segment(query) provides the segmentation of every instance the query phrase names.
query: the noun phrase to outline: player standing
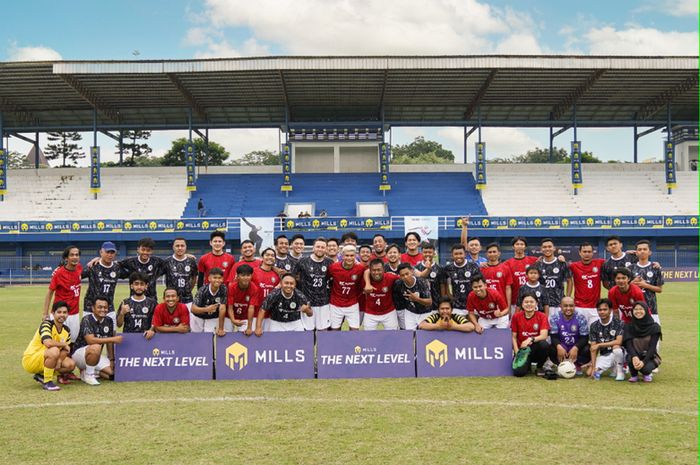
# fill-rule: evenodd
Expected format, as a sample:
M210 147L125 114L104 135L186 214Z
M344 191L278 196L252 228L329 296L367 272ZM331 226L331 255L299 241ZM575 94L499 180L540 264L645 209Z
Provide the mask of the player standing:
M386 238L381 234L375 234L373 237L373 242L372 244L373 248L373 252L372 259L376 258L380 258L386 264L386 249L387 245Z
M545 286L545 292L544 303L549 306L549 314L557 314L561 308L560 304L565 292L565 286L571 278L571 274L567 263L558 259L555 255L556 249L552 239L550 238L544 238L541 242L541 251L543 255L541 260L537 262L536 266L540 269L541 273L540 282Z
M162 258L152 255L156 245L154 240L149 237L146 237L139 240L137 246L137 256L124 259L119 263L123 270L123 277L128 277L131 273L136 272L142 273L148 280L148 286L145 295L157 300L157 293L156 291L157 279L165 273L164 261Z
M509 310L512 302L512 274L508 265L500 261L501 253L500 246L496 243L492 243L487 246L486 250L488 262L480 266L480 271L483 276L488 287L495 290L501 294L505 300Z
M99 254L99 259L90 267L83 269L80 277L87 278L89 285L84 299L83 310L84 308L83 320L87 313L93 313L93 302L98 296L103 297L108 301L108 311L106 315L110 320L115 325L113 329L116 333L116 316L114 304L114 297L116 286L120 277L124 276L125 272L121 266L115 260L117 250L113 242L107 241L102 244Z
M327 244L324 238L320 237L314 241L311 255L300 260L296 268L299 278L298 286L303 294L308 297L313 314L312 320L304 314L300 316L306 330L327 330L331 324L329 274L329 270L334 261L327 256L326 248Z
M527 247L527 241L523 236L518 236L512 239L511 243L514 253L513 257L505 261L511 273L511 291L512 299L510 308L511 314L515 312L519 294L520 287L524 285L527 281L526 271L537 262L537 257L526 255Z
M343 258L342 262L336 262L329 267L329 275L331 279L330 309L331 315L331 330L340 330L344 319L347 320L350 330L358 330L360 326L360 320L358 300L362 287L364 266L356 262L356 247L352 245L345 245L342 250Z
M336 238L329 238L327 241L327 245L326 252L327 256L334 262L338 261L339 240Z
M647 240L641 240L636 243L636 249L638 261L629 268L634 277L632 284L636 285L642 289L648 306L652 314L652 317L657 324L660 324L656 294L663 291L664 281L661 267L653 266L653 263L649 261L651 254L650 242Z
M400 277L392 273L385 273L383 261L378 257L370 261L369 270L369 282L370 286L365 288L365 315L363 323L364 330L376 330L378 324L382 324L385 330L399 330L399 324L397 315L392 296L394 284Z
M245 240L241 242L241 248L240 246L241 253L240 260L235 263L230 269L229 273L231 280L234 280L237 272L237 268L242 264L246 264L254 269L258 267L262 261L261 259L255 258L255 254L256 250L254 241L249 240Z
M197 286L201 287L209 282L208 278L210 270L214 268L221 268L224 272L224 283L230 282L230 269L235 263L234 257L224 251L225 243L226 245L224 232L216 230L210 234L210 244L212 251L200 257L198 264L198 277Z
M212 268L209 273L209 284L200 287L194 299L192 307L190 311L190 326L191 332L198 333L205 332L212 333L216 332L218 336L222 336L226 331L231 332L233 327L230 321L225 319L226 315L227 293L227 287L223 281L223 270L216 268Z
M540 281L541 276L541 272L539 268L534 265L527 270L526 274L527 280L524 285L520 286L516 300L516 309L520 308L524 297L529 295L535 297L538 302L542 302L540 309L542 311L549 317L549 305L544 301L545 293L545 288Z
M290 245L291 249L289 252L289 256L292 261L297 262L305 256L303 255L305 248L305 237L301 234L295 234L291 239Z
M286 273L295 273L294 267L296 262L289 256L289 251L290 245L287 236L283 235L279 235L275 240L276 261L274 266L275 270L280 276Z
M174 239L172 246L173 251L173 255L164 260L163 268L165 273L165 285L178 290L180 302L184 304L191 309L193 299L192 290L196 284L198 271L197 262L195 258L187 254L187 245L184 238L179 237Z
M71 245L65 248L62 254L62 264L54 270L44 302L42 318L49 319L49 310L53 302L65 302L68 306L68 315L65 321L65 325L74 337L78 334L80 326L79 307L79 301L81 289L81 276L83 269L80 263L80 248Z
M253 269L253 274L252 281L258 286L260 294L259 298L261 302L276 288L280 286L280 277L274 270L274 265L276 258L276 254L273 248L268 248L262 251L262 263L257 267ZM264 331L269 330L269 311L264 317L262 322ZM259 313L257 319L261 319Z
M621 267L629 268L638 261L635 255L623 251L623 244L619 236L614 235L606 238L606 249L610 256L603 265L601 272L602 283L605 288L609 289L615 285L615 273L617 269Z
M409 263L413 267L414 267L423 260L423 254L419 251L419 247L421 242L421 238L419 234L415 232L410 232L405 235L404 241L406 252L401 255L401 263Z
M481 274L479 267L475 262L466 262L466 250L464 244L456 244L451 247L452 262L445 266L444 271L449 283L447 287L449 291L448 295L453 298L453 313L461 315L466 317L468 313L466 304L467 296L471 291L471 282L474 277Z
M252 280L254 269L248 265L244 264L239 267L234 281L230 283L227 292L227 315L234 329L240 332L245 332L247 336L253 332L253 320L257 317L260 303L260 292L258 287Z
M576 310L585 316L589 325L594 321L598 319L598 314L596 307L601 291L601 269L605 260L599 258L593 259L593 246L587 242L583 242L579 247L579 255L581 260L577 262L573 262L569 267L572 279L572 285L568 285L566 294L569 296L574 292Z
M417 276L426 279L430 285L432 304L431 309L437 311L442 296L447 294L447 277L443 268L435 262L436 255L434 245L427 243L422 247L423 261L416 265ZM450 305L450 312L452 312L452 308Z
M465 260L470 263L475 263L480 266L486 263L487 259L484 257L479 256L481 249L481 243L479 239L475 237L471 238L468 238L468 229L469 217L462 217L461 220L462 227L460 239L462 240L460 242L468 253Z
M153 313L157 304L157 300L151 297L146 296L145 292L148 286L148 278L141 273L133 272L129 277L129 282L131 293L130 297L126 298L121 304L118 312L116 322L118 327L123 329L123 333L143 333L146 339L151 339L155 333L152 327L152 321Z
M427 281L422 278L416 277L412 266L408 263L402 263L399 267L399 274L400 280L393 284L397 294L401 294L406 302L405 313L404 329L409 330L415 330L422 321L434 312L432 309L432 300L430 292L430 287Z

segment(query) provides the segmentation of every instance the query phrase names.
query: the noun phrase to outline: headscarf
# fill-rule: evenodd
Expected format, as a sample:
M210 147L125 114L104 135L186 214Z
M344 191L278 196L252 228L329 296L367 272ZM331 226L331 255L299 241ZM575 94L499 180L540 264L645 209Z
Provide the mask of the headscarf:
M624 329L623 344L630 339L646 337L658 334L661 338L661 328L653 319L649 312L649 308L646 302L638 301L633 303L633 308L638 305L644 308L645 312L643 318L636 318L632 311L632 317L630 322L625 324Z

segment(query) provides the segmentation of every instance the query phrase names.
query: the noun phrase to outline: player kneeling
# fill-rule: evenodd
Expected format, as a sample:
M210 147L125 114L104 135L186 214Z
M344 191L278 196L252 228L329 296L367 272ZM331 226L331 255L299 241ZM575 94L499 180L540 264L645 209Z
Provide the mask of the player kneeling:
M62 375L72 372L75 367L75 362L69 357L71 339L69 329L64 324L68 316L69 309L67 302L59 301L52 306L51 312L53 320L43 320L23 354L22 365L25 370L34 375L34 379L42 385L43 389L50 391L57 391L61 388L53 383L54 372L57 371L61 374L58 379L59 383L68 384L68 381L63 379Z
M80 331L72 355L77 367L81 370L81 378L87 385L100 385L97 376L110 380L114 373L114 343L122 343L122 336L114 334L115 325L111 318L107 316L109 305L107 298L98 295L93 301L93 311L84 317L81 322ZM103 353L103 349L106 345L107 351L107 357Z
M498 291L488 288L484 279L480 274L473 278L471 283L472 291L467 298L467 308L469 320L474 326L477 333L482 334L485 329L492 328L507 329L509 326L509 307L506 301Z
M218 336L223 336L226 331L233 332L233 326L230 320L226 319L227 288L224 284L224 273L222 269L218 268L212 268L209 273L209 283L200 287L194 299L190 314L190 328L193 333L209 332L211 333L216 332Z
M267 312L270 316L270 322L269 331L274 332L297 331L304 331L305 329L301 319L302 312L309 316L313 316L313 312L305 295L296 289L296 278L291 274L287 273L282 276L281 287L272 291L265 299L260 308L257 320L255 333L257 337L263 335L263 321Z
M429 316L418 325L418 329L425 330L452 330L464 332L471 332L475 329L474 325L470 322L462 315L452 313L452 299L449 297L444 297L439 302L438 313L434 313Z
M513 374L518 377L525 376L530 370L531 363L537 363L537 376L544 376L543 366L548 356L549 351L548 334L550 326L547 318L544 313L538 311L538 300L533 296L525 296L521 304L522 311L514 313L511 323L513 348L515 355L513 366Z
M625 376L623 368L624 354L622 349L623 337L623 326L620 320L614 317L611 310L612 304L609 299L603 298L598 301L597 306L597 312L599 319L594 321L590 327L589 334L589 338L591 357L591 366L588 371L588 375L596 380L600 380L603 373L611 369L616 376L616 381L625 381Z

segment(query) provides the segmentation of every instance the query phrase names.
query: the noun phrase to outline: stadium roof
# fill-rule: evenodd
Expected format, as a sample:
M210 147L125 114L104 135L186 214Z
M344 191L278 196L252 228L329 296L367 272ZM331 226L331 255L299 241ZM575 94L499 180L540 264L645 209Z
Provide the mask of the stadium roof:
M53 129L91 130L93 123L93 108L97 108L97 123L101 129L187 129L190 107L195 128L272 127L309 124L384 122L388 125L421 126L475 125L480 119L483 126L566 126L572 124L574 103L578 126L663 125L666 121L666 104L671 103L673 124L695 124L698 119L698 57L514 56L397 56L393 57L278 57L167 61L0 62L0 104L5 132L42 131Z

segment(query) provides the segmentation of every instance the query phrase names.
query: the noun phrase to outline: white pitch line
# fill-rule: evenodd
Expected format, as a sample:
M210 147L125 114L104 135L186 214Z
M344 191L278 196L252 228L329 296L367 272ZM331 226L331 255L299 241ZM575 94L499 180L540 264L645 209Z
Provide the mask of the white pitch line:
M510 401L453 400L419 399L341 399L302 397L233 396L219 396L217 397L184 397L148 399L96 400L30 403L0 406L0 411L39 408L62 407L73 407L99 405L119 405L178 402L182 403L219 402L246 402L317 403L331 403L346 404L350 403L363 404L367 403L397 405L415 405L460 406L486 406L516 408L542 408L542 403ZM698 417L698 411L692 411L647 407L634 407L582 404L548 404L546 408L553 408L569 410L615 411L641 413L682 415L692 417Z

